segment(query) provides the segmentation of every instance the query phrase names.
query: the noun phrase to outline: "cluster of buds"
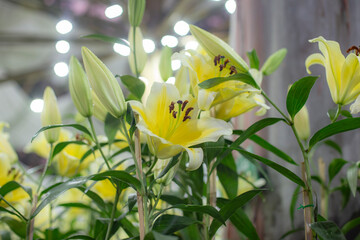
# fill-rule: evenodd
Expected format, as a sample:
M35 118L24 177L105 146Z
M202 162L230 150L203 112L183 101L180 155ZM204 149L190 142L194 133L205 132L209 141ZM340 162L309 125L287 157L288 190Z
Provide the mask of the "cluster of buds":
M219 54L220 55L215 56L214 59L214 64L216 67L219 63L219 67L220 71L221 71L226 68L227 64L231 61L229 59L225 59L225 57ZM235 66L231 65L229 68L230 72L230 75L235 74L237 74L237 71Z

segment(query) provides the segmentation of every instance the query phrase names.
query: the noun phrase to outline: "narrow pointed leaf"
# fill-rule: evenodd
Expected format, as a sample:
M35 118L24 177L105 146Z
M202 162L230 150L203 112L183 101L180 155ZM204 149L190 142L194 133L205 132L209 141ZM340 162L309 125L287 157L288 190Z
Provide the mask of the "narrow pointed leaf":
M231 154L228 155L228 156L223 159L222 163L218 165L217 170L217 172L219 180L223 187L227 195L230 199L232 199L236 197L238 192L238 176L236 168L235 160Z
M346 223L341 229L341 231L345 234L346 234L353 229L357 227L360 227L360 217L358 217L356 218L351 220Z
M357 186L358 173L358 169L357 164L354 164L350 166L347 171L347 179L352 193L355 198Z
M137 78L130 75L122 75L124 76L120 76L120 78L122 82L130 92L131 93L137 98L135 99L141 101L141 99L143 95L145 90L145 86L144 82Z
M86 38L99 40L112 43L117 43L122 44L126 46L129 46L128 42L125 40L120 38L114 37L109 36L101 34L92 34L84 36L81 38Z
M250 68L260 69L259 68L259 59L258 57L255 49L254 48L251 52L247 52L247 55L249 59L250 64Z
M248 84L255 88L260 90L260 88L250 74L246 73L239 73L226 77L217 77L206 80L198 84L201 88L206 89L211 88L220 84L224 82L233 80L240 81L244 83Z
M88 129L82 125L78 124L59 124L55 125L51 125L44 127L42 127L38 132L37 131L33 137L32 136L31 143L38 135L38 134L46 130L54 128L65 127L71 127L76 129L86 134L92 138L92 136Z
M54 149L52 154L52 158L53 158L58 154L67 146L70 144L84 145L88 145L84 142L80 141L68 141L64 142L61 142L57 143Z
M317 143L324 139L334 135L340 133L360 128L360 118L348 118L350 119L345 119L332 123L316 132L312 137L309 142L309 149L310 149Z
M298 196L300 192L300 186L297 186L292 196L289 212L290 212L290 217L292 228L294 228L294 222L295 212Z
M294 119L295 115L300 111L305 104L307 100L311 90L315 82L318 78L318 76L309 76L301 79L295 82L291 87L289 91L287 96L286 103L287 110L292 119Z
M181 216L164 214L165 215L160 216L155 222L152 229L163 234L170 234L176 232L193 224L197 223L201 223L201 222L185 216Z
M271 55L265 62L261 70L262 71L264 75L269 75L275 71L281 64L287 53L287 50L284 48L282 48Z
M328 169L329 181L329 184L333 179L340 171L342 168L347 162L346 160L339 158L332 160L331 164L330 162Z
M247 156L255 159L270 167L284 176L295 183L303 187L305 187L305 185L301 178L288 169L272 161L257 155L251 153L242 149L238 149L238 150L244 157L248 157Z
M328 221L323 221L321 222L317 222L310 225L311 229L320 237L323 239L330 240L346 240L345 236L343 234L339 228L334 222Z
M0 195L3 197L5 197L5 195L19 188L22 188L29 196L31 200L32 198L32 189L29 187L22 186L22 185L15 181L9 181L0 188Z
M240 208L246 204L249 201L261 192L264 190L251 190L240 195L235 198L227 203L220 209L220 213L223 219L226 220L230 218L235 212L236 209ZM209 231L210 237L213 237L221 225L221 221L220 223L219 221L214 219L210 226L210 230Z
M113 142L115 138L116 134L120 127L120 119L118 118L116 118L109 113L108 112L105 118L104 129L104 131L108 139L109 146L110 145L113 143Z
M330 147L337 151L342 157L342 150L340 146L335 142L331 140L327 140L323 142L325 143L323 144L325 144Z

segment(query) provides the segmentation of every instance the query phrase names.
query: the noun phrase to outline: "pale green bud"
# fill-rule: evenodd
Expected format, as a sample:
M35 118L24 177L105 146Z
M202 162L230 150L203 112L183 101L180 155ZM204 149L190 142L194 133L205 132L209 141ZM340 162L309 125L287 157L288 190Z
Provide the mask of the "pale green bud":
M43 127L51 125L61 124L61 117L59 109L57 104L57 100L54 92L52 88L50 87L46 87L43 97L44 103L43 112L42 110L41 117L42 125ZM60 132L60 128L55 128L47 130L44 133L46 139L48 143L53 143L57 141L59 137Z
M75 106L81 115L85 117L90 117L93 113L93 106L90 89L90 85L84 70L80 63L76 57L72 56L70 60L69 81L69 86L70 94Z
M158 179L157 179L160 174L166 167L170 162L171 160L171 158L167 159L159 159L155 165L153 171L155 180L156 179L157 184L162 184L165 186L170 184L175 175L179 165L180 161L174 166L162 177Z
M146 0L129 0L128 3L128 16L131 27L132 26L136 27L140 25L141 24L145 9L146 2L144 1Z
M294 125L300 139L305 140L307 140L310 136L310 129L309 116L308 111L306 106L304 104L304 107L295 115L294 120Z
M247 64L229 45L219 38L212 34L194 25L190 25L190 30L192 34L196 39L204 50L212 57L220 55L225 57L225 58L230 60L229 64L235 66L238 72L247 72L249 68Z
M135 37L134 34L134 27L131 27L129 33L128 40L130 45L131 53L129 56L129 64L132 72L135 74L139 73L140 74L143 70L145 66L147 59L147 55L144 49L143 44L143 37L141 31L142 30L138 27L135 28ZM136 55L136 65L135 62L135 56L133 55ZM135 43L134 40L134 36L135 38Z
M160 74L163 80L163 81L167 81L168 78L172 76L171 58L172 52L171 48L167 46L164 46L161 52L159 67Z
M108 112L105 107L101 102L93 90L91 90L92 97L94 106L94 110L93 115L99 120L103 122L105 121L106 116Z
M85 67L86 72L92 88L107 111L115 117L118 118L122 116L126 113L126 109L127 107L125 101L124 96L119 84L114 76L111 72L99 58L86 47L82 47L82 55Z

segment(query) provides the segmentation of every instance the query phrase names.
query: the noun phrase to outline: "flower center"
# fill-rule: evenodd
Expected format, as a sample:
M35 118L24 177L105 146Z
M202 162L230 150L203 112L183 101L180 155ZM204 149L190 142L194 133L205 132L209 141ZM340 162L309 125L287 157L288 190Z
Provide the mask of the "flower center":
M189 119L190 120L191 119L190 112L195 108L191 107L186 107L189 102L188 100L183 101L179 99L176 103L172 101L169 106L169 111L170 123L168 132L166 136L166 138L167 138L173 134L177 128L181 123L181 122L185 122Z
M219 65L219 68L220 72L224 69L226 69L226 67L230 61L229 59L225 59L225 57L220 55L214 57L214 64L215 66ZM229 66L230 73L229 73L230 75L235 74L237 74L237 71L235 66L231 65L232 66Z

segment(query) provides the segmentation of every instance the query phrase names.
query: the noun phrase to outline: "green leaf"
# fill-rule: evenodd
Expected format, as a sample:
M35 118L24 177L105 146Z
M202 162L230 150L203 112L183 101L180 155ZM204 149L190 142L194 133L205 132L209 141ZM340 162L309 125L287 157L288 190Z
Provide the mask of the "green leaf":
M222 153L216 160L210 172L211 173L217 166L222 160L225 157L229 154L230 154L233 149L237 147L247 139L257 132L266 127L274 124L280 121L285 121L284 119L280 118L265 118L253 124L247 129L231 144L229 148Z
M217 170L218 177L220 182L224 188L225 191L228 197L231 199L236 197L238 192L238 176L236 168L235 160L231 154L228 155L228 156L223 159L222 163L218 165Z
M122 44L126 46L129 46L128 42L125 40L120 38L114 37L109 36L101 34L92 34L84 36L81 38L86 38L99 40L112 43L117 43Z
M127 104L126 120L127 122L130 126L129 133L131 140L136 129L136 121L133 110L132 109L130 104L128 103Z
M306 102L310 93L311 89L318 78L318 76L309 76L300 79L293 84L290 89L287 96L286 103L287 110L292 119L294 119L295 115L302 109Z
M350 166L347 171L347 179L352 193L355 198L357 185L358 173L358 168L357 164L354 164Z
M171 205L181 204L185 204L187 203L186 199L183 199L173 195L162 194L160 198L164 201L170 204Z
M207 165L215 158L222 152L218 150L221 149L222 149L225 143L225 141L223 137L220 137L217 142L207 142L203 144L204 158L204 160Z
M177 204L165 209L163 209L155 214L154 214L153 218L155 219L160 215L166 211L174 208L184 210L182 211L195 212L204 214L208 214L209 215L218 221L220 224L221 226L221 223L225 225L225 221L222 216L214 207L207 205L193 205Z
M327 140L323 142L325 143L323 144L325 144L330 147L337 151L342 157L342 150L340 146L335 142L331 140Z
M178 238L179 237L171 236L164 235L155 231L153 231L149 232L145 237L144 240L178 240Z
M13 233L14 233L18 236L23 239L25 239L26 235L26 223L21 221L17 221L17 220L11 217L10 217L5 216L0 218L0 222L6 223Z
M265 62L261 70L262 71L264 75L269 75L275 71L280 65L285 57L287 53L287 50L284 48L282 48L271 55Z
M29 187L22 186L22 185L15 181L9 181L0 188L0 195L3 197L5 197L5 195L19 188L22 188L29 196L31 200L32 198L32 189Z
M285 237L289 237L288 236L297 232L304 231L304 228L302 227L294 229L293 229L287 232L281 236L279 240L282 240L287 238Z
M62 207L69 208L80 208L96 212L101 213L101 212L88 205L82 203L76 202L73 202L69 203L62 203L57 205Z
M337 108L331 108L333 109L329 109L327 113L327 116L331 119L329 120L333 121L335 117L337 112Z
M250 68L254 68L259 70L259 59L258 57L255 49L254 48L251 52L247 52L247 54L250 64Z
M284 176L295 183L303 187L305 187L305 185L303 181L295 174L291 171L284 167L272 161L257 155L253 154L242 149L234 149L240 152L244 157L249 158L247 157L253 158L257 160L270 167Z
M234 213L236 209L240 208L243 206L249 201L261 192L264 190L251 190L249 191L244 193L238 196L227 203L220 209L220 213L222 217L225 221L231 217ZM213 237L221 225L221 221L220 223L217 219L214 219L210 226L209 234L211 238Z
M37 131L33 137L32 136L31 143L38 135L38 134L46 130L54 128L65 127L71 127L76 129L88 135L92 139L93 139L91 134L87 128L82 125L78 124L58 124L56 125L51 125L44 127L42 127L38 132Z
M249 239L254 240L260 240L260 239L256 231L256 230L251 221L242 208L238 208L235 212L230 218L230 220L235 227ZM229 202L229 200L221 198L218 198L216 203L218 207L222 208L225 204Z
M340 113L341 115L347 118L353 118L352 114L348 111L346 110L342 110Z
M228 77L217 77L206 80L198 84L198 86L204 89L208 89L218 85L225 82L234 80L243 82L244 83L248 84L255 88L260 90L260 88L257 84L256 82L250 74L246 73L236 73L238 74L234 74Z
M54 149L52 154L52 158L53 158L58 154L67 146L70 144L84 145L88 145L84 142L80 141L64 141L66 142L61 142L57 143Z
M167 235L173 233L189 226L190 225L197 223L202 223L198 221L188 217L183 216L173 215L164 214L159 217L155 222L153 226L153 230Z
M310 226L315 233L319 235L319 237L320 237L327 240L346 240L345 236L344 236L339 228L334 222L328 221L324 221L322 222L317 222L310 225Z
M120 222L121 226L129 237L134 237L139 235L139 233L138 228L133 225L131 221L130 221L126 218L124 218L120 220Z
M139 180L133 176L128 173L124 171L115 170L111 170L89 176L89 180L95 180L93 181L102 180L108 177L112 177L125 183L129 185L138 191L141 191L141 184Z
M107 213L106 205L102 198L96 193L90 190L88 190L84 187L78 187L78 189L88 196L88 197L92 199L92 200L96 205L103 213Z
M104 124L104 131L108 139L108 143L110 146L113 142L115 138L116 134L119 129L121 120L117 118L116 118L109 113L107 113Z
M342 168L347 162L346 160L339 158L335 158L337 159L333 159L329 165L328 170L329 180L329 184L332 181L335 176L339 173Z
M294 192L292 196L289 212L290 212L290 217L292 228L294 228L294 221L295 211L297 203L298 196L300 192L300 189L301 191L299 184L294 191Z
M17 216L19 219L23 220L20 215L19 215L15 212L13 212L5 208L0 206L0 212L5 212L10 214L13 215ZM0 196L0 200L1 202L1 198Z
M179 156L180 158L181 154L177 154L179 155L174 156L164 169L163 169L157 177L157 179L159 179L166 175L166 173L180 161Z
M345 119L332 123L316 132L312 137L309 142L309 149L311 149L315 144L324 139L334 135L340 133L360 128L360 118L348 118L350 119Z
M360 225L360 217L358 217L349 221L342 227L341 231L345 234L346 234L350 231L356 227Z
M263 148L271 152L285 161L294 165L298 165L292 158L281 150L274 146L264 139L259 136L255 134L248 138ZM241 130L235 130L234 129L233 134L239 134L239 135L244 132Z
M130 92L133 96L135 96L137 100L141 101L141 99L144 93L145 89L145 85L143 81L138 78L134 77L130 75L122 75L124 76L120 76L121 81Z

